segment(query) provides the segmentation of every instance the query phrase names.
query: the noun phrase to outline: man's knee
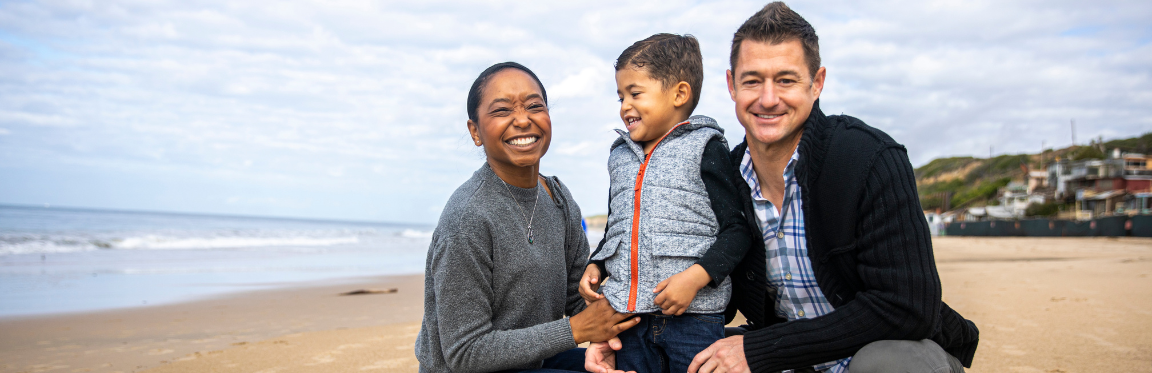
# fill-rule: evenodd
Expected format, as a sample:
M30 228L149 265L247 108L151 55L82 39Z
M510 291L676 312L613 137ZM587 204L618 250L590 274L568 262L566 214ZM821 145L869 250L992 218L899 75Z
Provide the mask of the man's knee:
M896 340L884 340L871 343L862 348L852 357L848 371L854 373L882 373L895 372L922 373L963 373L963 368L956 364L952 364L947 353L933 341L925 339L918 341Z

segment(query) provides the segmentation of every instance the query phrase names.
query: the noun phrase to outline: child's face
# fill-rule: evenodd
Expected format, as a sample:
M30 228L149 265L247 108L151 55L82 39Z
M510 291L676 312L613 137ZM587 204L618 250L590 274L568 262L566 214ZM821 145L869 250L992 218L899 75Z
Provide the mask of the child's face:
M645 143L659 139L678 123L678 119L676 103L676 91L672 89L666 89L659 80L652 79L645 69L628 67L616 72L617 89L620 100L620 116L624 122L632 140Z

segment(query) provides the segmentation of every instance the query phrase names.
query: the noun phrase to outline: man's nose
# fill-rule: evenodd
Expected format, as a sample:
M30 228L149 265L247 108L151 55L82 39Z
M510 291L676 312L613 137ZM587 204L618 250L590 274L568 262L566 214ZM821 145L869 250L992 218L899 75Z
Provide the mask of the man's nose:
M758 100L759 105L766 109L774 108L779 104L780 100L778 93L774 84L763 84Z

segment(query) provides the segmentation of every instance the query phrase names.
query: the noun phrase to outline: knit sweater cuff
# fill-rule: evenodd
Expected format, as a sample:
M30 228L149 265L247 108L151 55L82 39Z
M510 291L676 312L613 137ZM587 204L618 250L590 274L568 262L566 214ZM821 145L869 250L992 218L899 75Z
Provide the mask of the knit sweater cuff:
M563 318L542 325L544 341L549 356L577 347L574 338L570 323L568 318Z

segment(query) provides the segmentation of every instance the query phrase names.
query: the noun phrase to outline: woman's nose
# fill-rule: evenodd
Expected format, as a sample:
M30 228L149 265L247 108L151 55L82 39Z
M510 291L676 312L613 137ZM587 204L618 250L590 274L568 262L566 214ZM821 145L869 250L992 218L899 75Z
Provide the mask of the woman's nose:
M517 127L526 127L530 126L529 114L525 111L521 110L522 111L517 111L517 113L513 116L513 120L512 124Z

